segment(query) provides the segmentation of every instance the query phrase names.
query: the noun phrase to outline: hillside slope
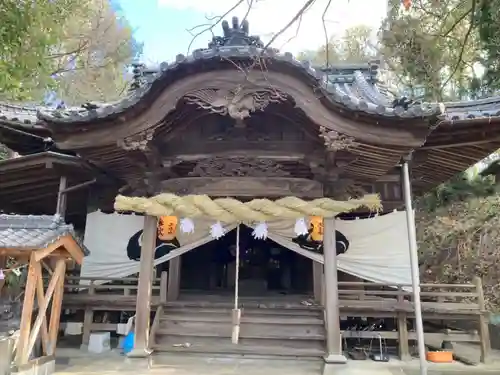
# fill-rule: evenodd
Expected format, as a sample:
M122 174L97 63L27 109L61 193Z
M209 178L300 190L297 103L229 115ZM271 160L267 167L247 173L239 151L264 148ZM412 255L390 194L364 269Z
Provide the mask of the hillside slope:
M417 232L417 240L419 244L420 266L422 282L435 283L461 283L470 282L474 276L479 276L483 279L484 291L488 306L493 311L500 311L500 194L494 194L490 196L466 199L455 201L444 207L439 207L434 210L417 210L416 214Z

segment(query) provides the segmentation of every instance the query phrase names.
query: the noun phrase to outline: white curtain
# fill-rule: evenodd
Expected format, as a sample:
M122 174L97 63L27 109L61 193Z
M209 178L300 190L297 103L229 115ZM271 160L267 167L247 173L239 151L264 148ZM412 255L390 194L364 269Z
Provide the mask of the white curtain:
M140 268L140 262L129 259L127 255L127 246L131 236L143 229L144 217L135 215L107 214L97 211L87 215L84 245L89 249L90 253L83 261L81 272L81 277L102 277L119 278L126 277L138 272ZM160 264L213 240L209 233L209 228L214 222L210 220L194 219L195 229L194 234L185 234L178 231L177 238L181 246L162 257L155 260L155 265ZM235 225L227 225L223 228L228 232L236 227Z
M350 220L336 220L335 228L345 235L350 243L349 248L346 253L338 255L338 269L342 271L370 281L391 284L411 284L411 273L408 236L405 212L395 212L366 219ZM269 233L268 237L280 245L320 263L324 263L323 254L318 254L302 248L291 240L295 237L294 229L295 221L284 220L268 223Z
M338 269L342 271L370 281L391 284L412 284L411 274L410 251L408 237L408 230L405 211L401 211L366 219L354 220L336 220L336 228L350 240L350 246L347 252L338 256Z
M354 220L336 220L336 229L346 236L350 244L347 252L338 256L338 269L345 272L370 281L392 284L411 284L411 272L405 212L395 212L373 218ZM84 260L81 272L81 277L103 277L122 278L138 272L140 267L139 262L128 258L126 248L131 237L143 228L144 218L141 216L113 214L106 214L99 212L88 213L84 243L91 253ZM159 264L213 240L209 233L210 226L215 221L207 219L194 219L195 231L192 235L178 232L177 238L181 246L163 257L155 260L155 264ZM291 220L268 222L269 238L280 245L318 262L323 263L323 255L302 248L291 240L295 237L294 229L295 221ZM237 226L228 224L225 228L228 232Z

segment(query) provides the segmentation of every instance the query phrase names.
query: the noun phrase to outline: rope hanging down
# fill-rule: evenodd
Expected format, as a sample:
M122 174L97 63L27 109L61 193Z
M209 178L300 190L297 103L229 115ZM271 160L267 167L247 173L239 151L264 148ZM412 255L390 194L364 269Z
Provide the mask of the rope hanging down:
M145 214L158 217L172 215L191 218L202 217L209 217L224 223L250 223L288 219L297 219L307 216L320 216L324 218L334 217L340 213L349 212L363 206L372 211L381 210L381 203L378 194L368 194L361 198L344 201L338 201L328 198L322 198L309 201L305 201L296 197L286 197L274 201L267 199L257 199L247 202L242 202L233 198L221 198L213 199L206 195L192 195L180 196L173 194L165 193L150 198L140 197L127 197L120 195L116 196L114 207L116 211L127 211Z

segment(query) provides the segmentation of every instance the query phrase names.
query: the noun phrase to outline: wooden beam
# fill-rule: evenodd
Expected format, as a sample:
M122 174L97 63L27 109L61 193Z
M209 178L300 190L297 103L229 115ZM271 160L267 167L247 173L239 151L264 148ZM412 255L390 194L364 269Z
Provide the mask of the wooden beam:
M213 196L219 196L260 197L264 196L269 197L281 197L290 195L307 198L318 198L323 196L323 186L320 182L301 178L277 177L202 177L187 177L167 180L160 183L160 190L180 194L205 194Z
M444 149L451 148L457 148L467 146L474 146L487 144L500 141L500 137L492 137L485 140L483 136L481 139L473 140L467 139L469 140L464 140L458 143L454 138L452 133L450 136L450 141L447 142L443 140L439 142L435 142L431 137L431 141L425 144L417 150L420 150Z
M49 192L41 194L36 194L25 196L20 197L22 198L11 198L10 201L11 204L16 204L26 202L34 201L38 200L38 201L42 199L52 197L50 198L57 196L57 191L51 191L53 192Z
M22 312L19 337L15 361L17 366L25 364L28 360L29 356L28 345L30 337L32 315L34 308L34 300L37 282L36 263L37 263L33 254L32 253L30 260L26 285Z
M64 258L57 259L54 273L52 277L59 271L59 275L55 289L51 309L49 328L49 342L48 355L53 355L55 352L57 341L59 329L59 325L61 313L62 302L64 290L64 277L66 269L66 262Z
M152 353L149 348L150 313L151 299L151 292L153 277L154 255L157 233L157 217L145 216L144 221L143 237L140 260L140 267L137 296L136 308L134 349L127 355L131 357L145 357Z
M45 193L51 190L57 192L58 184L57 180L53 180L53 183L47 184L42 186L34 183L29 185L25 185L10 189L3 190L1 196L3 200L8 200L17 198L42 191L44 193Z
M256 141L239 140L229 141L180 142L175 140L163 148L166 150L162 156L162 164L169 166L172 162L189 161L194 161L207 158L220 157L246 157L253 154L258 153L259 158L270 159L280 161L290 161L301 160L307 157L321 160L324 156L322 153L314 152L314 146L311 142L297 141L264 141L260 142Z
M60 178L58 194L56 210L56 214L57 214L63 217L65 216L67 201L67 196L64 192L65 189L66 191L67 185L67 180L66 176L61 176Z
M0 162L0 172L2 172L25 168L40 167L44 168L48 165L55 164L64 164L78 167L82 167L82 160L77 157L48 151L41 153L29 155L3 161Z
M61 238L47 247L42 249L35 250L33 253L35 261L38 262L47 257L53 252L58 249L63 245L63 239Z
M59 283L59 279L62 278L64 279L65 265L64 261L62 262L58 262L55 269L50 281L44 298L41 302L38 307L38 315L33 325L32 331L31 331L27 347L27 354L29 355L33 348L43 321L46 317L46 312L55 290ZM49 336L50 338L50 331Z
M39 170L34 173L29 173L29 171L23 171L22 175L16 176L12 173L1 174L0 189L4 189L13 188L20 186L24 186L33 183L38 183L39 187L48 183L54 183L58 180L58 176L52 175L47 175L46 171L42 170Z
M34 264L37 280L36 295L39 306L45 298L44 288L42 275L41 262L35 262ZM50 345L49 342L49 338L47 324L45 317L43 317L41 328L42 343L42 347L45 354L49 354L49 349Z

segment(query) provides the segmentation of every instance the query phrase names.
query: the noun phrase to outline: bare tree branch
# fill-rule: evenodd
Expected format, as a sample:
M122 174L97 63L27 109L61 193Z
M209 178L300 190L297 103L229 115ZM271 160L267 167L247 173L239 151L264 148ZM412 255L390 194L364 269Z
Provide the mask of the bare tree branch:
M199 36L208 31L212 32L212 31L228 14L232 12L246 0L238 0L232 7L223 14L220 16L215 16L214 18L216 21L212 23L208 24L198 25L193 27L189 29L186 30L191 33L195 30L201 27L206 26L202 31L196 33L193 37L188 46L187 54L188 52L188 55L194 42ZM253 2L254 1L250 1L250 7ZM247 14L250 10L250 8L247 12Z
M316 0L308 0L303 6L296 14L282 29L278 31L264 47L263 52L269 48L274 41L288 29L292 25L299 20L304 12L315 3Z
M463 56L467 43L475 24L475 15L476 1L474 0L472 3L470 22L469 26L465 35L458 58L454 67L451 73L445 81L441 86L441 90L445 88L446 86L454 76L458 70L461 65L463 60Z
M325 39L326 62L326 67L329 68L329 46L330 46L328 33L326 25L325 18L327 12L331 4L331 0L328 0L328 2L323 12L322 17L322 21Z

